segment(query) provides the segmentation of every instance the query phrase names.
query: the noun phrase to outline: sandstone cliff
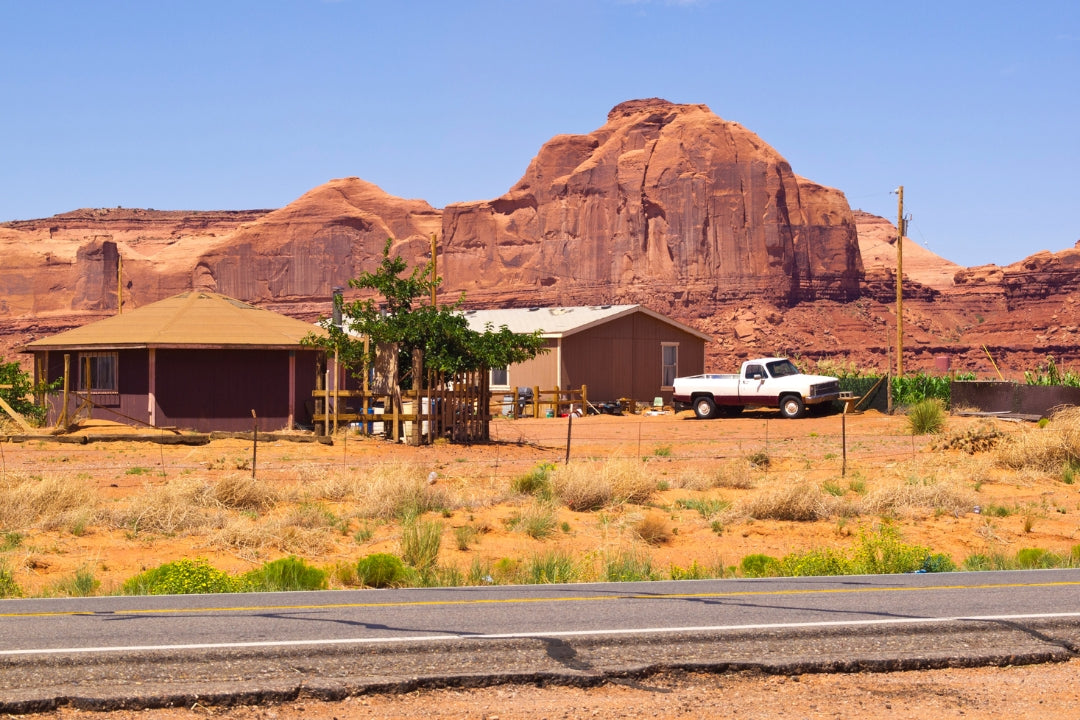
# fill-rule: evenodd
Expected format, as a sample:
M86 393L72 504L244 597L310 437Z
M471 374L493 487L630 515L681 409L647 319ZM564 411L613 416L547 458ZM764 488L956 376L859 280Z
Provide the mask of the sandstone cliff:
M857 297L862 270L853 215L841 193L796 176L778 153L740 125L722 120L703 105L680 105L654 99L625 102L612 110L605 125L589 135L560 135L544 145L521 179L506 195L491 201L454 204L444 209L445 265L448 282L477 301L506 296L509 287L523 294L520 303L586 302L635 300L664 288L665 304L729 300L754 294L784 303L824 296L843 299ZM479 266L499 271L477 273Z

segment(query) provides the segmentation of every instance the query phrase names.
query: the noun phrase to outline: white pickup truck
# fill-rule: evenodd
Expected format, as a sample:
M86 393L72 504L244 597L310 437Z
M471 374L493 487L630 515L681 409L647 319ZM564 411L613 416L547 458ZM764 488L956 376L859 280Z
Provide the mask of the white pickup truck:
M675 378L674 383L673 400L676 408L692 407L698 419L712 418L722 414L736 414L746 407L776 407L786 418L799 418L807 412L807 407L832 402L840 397L839 382L835 377L802 374L790 359L772 357L744 361L739 374L706 374Z

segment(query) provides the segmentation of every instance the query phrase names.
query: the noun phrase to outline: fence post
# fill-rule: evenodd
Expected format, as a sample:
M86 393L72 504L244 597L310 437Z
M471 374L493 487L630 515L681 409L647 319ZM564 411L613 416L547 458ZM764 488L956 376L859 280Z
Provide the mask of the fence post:
M573 413L568 413L568 417L567 440L566 448L565 463L568 464L570 459L570 451L572 435L572 427Z

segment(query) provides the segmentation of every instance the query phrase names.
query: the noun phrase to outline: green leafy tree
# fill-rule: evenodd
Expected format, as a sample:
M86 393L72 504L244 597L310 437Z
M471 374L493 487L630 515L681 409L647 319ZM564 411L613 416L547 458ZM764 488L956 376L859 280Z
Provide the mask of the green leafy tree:
M46 408L37 405L28 397L36 390L30 374L23 371L18 362L12 362L4 363L0 362L0 396L17 412L23 416L39 422L44 420L46 413ZM47 392L55 389L56 382L49 386L41 386L38 390ZM0 410L0 416L4 415Z
M399 368L405 371L410 368L413 350L421 349L426 369L447 374L508 366L534 357L545 350L540 331L526 334L512 332L505 326L495 329L489 324L482 333L471 329L462 311L464 294L453 305L434 305L423 302L441 282L441 278L431 278L431 263L416 267L406 276L407 262L399 256L391 257L392 239L388 239L378 268L348 282L351 288L376 291L382 300L372 297L341 304L343 328L329 327L326 338L308 338L329 350L338 352L342 361L354 368L365 362L372 363L375 347L385 344L396 344L399 351ZM367 353L357 334L370 338ZM411 381L404 371L402 386L410 387Z

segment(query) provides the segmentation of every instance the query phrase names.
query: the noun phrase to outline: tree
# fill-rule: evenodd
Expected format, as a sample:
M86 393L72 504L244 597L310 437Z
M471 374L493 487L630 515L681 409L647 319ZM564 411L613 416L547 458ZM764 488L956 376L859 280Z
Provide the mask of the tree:
M483 333L470 329L462 310L464 294L452 305L419 304L441 283L441 278L431 278L431 264L415 267L408 276L401 276L407 269L407 262L399 256L391 257L392 238L387 240L379 267L375 272L366 272L348 282L351 288L376 291L383 298L380 303L373 297L342 304L343 328L329 327L326 338L310 336L309 340L338 353L343 363L355 367L362 361L371 364L376 345L396 344L399 352L399 368L410 368L413 349L421 349L426 369L447 374L503 367L524 361L546 351L540 331L525 334L512 332L505 325L496 330L489 324ZM370 340L365 356L364 343L356 338L357 333ZM406 388L412 384L410 379L402 383Z
M25 417L40 422L44 420L46 412L45 408L34 404L27 396L33 393L35 389L31 376L23 370L18 362L0 362L0 395L16 412ZM52 387L44 387L39 389L49 391L55 388L55 382ZM4 412L0 411L1 418Z

